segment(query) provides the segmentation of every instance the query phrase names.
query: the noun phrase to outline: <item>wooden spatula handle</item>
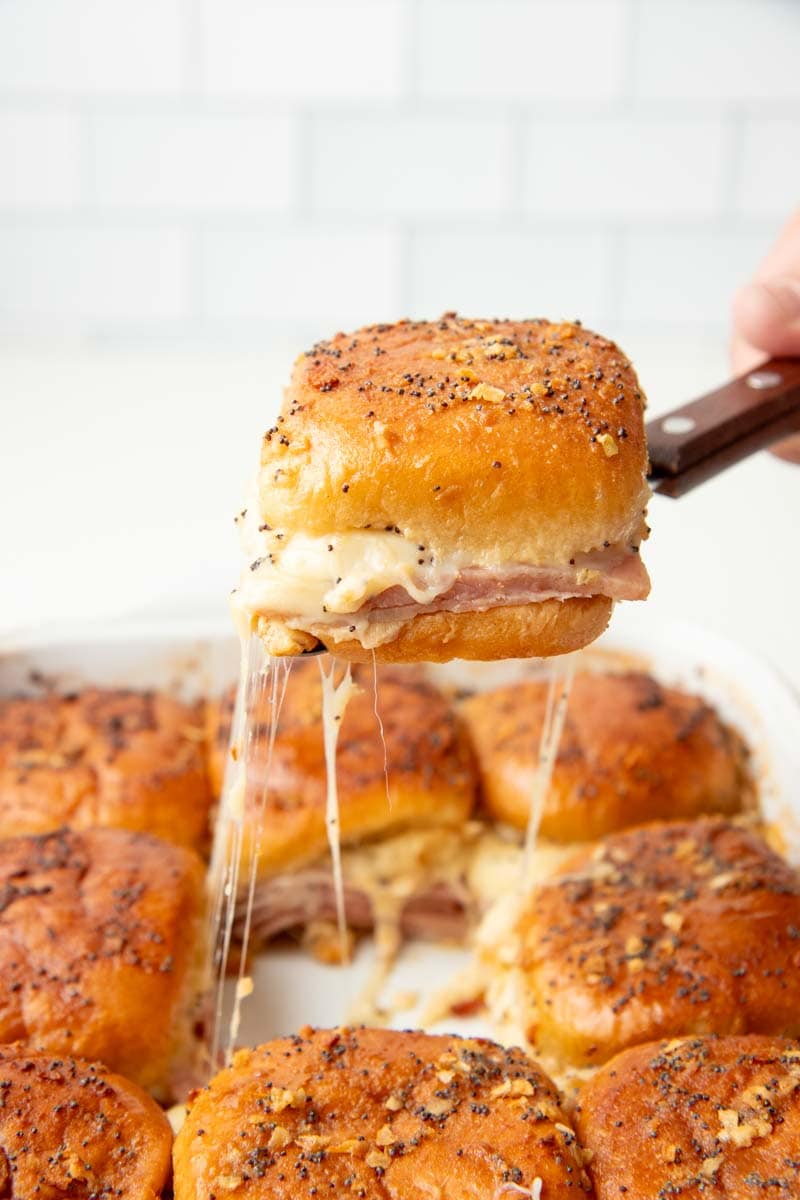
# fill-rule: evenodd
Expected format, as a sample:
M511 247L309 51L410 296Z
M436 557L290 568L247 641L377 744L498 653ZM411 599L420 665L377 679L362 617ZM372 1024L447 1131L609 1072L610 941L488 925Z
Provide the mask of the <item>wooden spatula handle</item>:
M677 496L745 456L773 443L794 430L800 430L800 359L771 359L758 368L648 423L647 435L651 466L651 477L660 490ZM685 487L677 484L685 476Z

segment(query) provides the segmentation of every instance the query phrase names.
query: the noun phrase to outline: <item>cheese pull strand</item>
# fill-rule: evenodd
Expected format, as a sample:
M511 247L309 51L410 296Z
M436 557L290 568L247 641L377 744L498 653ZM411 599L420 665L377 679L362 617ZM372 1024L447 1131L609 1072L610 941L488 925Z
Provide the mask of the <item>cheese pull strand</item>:
M569 699L575 672L574 655L563 657L563 671L554 663L550 665L550 674L545 713L540 738L537 767L533 782L530 811L527 826L522 869L522 893L526 893L537 883L535 867L538 837L545 804L550 787L563 731Z
M231 729L230 745L215 828L208 880L210 926L208 939L207 982L212 998L209 1038L209 1075L216 1074L219 1064L225 994L225 981L234 921L239 860L241 852L241 828L245 794L244 752L246 743L245 728L246 688L251 662L258 655L257 639L246 636L241 641L240 672Z
M223 1046L226 981L243 868L243 854L246 828L251 828L246 880L246 903L240 961L234 999L224 1043L224 1061L231 1062L241 1018L241 1002L252 990L245 975L267 794L274 741L291 662L279 663L267 655L259 638L247 635L242 638L240 672L232 723L229 753L216 824L208 881L210 930L208 942L207 981L213 998L209 1042L209 1073L214 1074L219 1067ZM248 784L257 765L263 782L255 805Z
M239 1033L242 1000L253 992L252 980L246 975L259 862L264 835L265 813L270 783L274 744L293 659L268 659L262 645L260 652L263 661L257 666L252 663L246 690L253 693L252 701L245 707L246 747L243 766L246 786L251 767L257 767L262 782L257 798L252 797L252 787L246 791L252 803L245 806L245 821L250 829L245 911L242 932L239 968L228 1032L226 1062L230 1064ZM267 724L261 718L263 700L269 694Z
M327 669L322 657L318 660L322 687L322 714L327 783L326 796L326 829L331 858L341 961L346 962L349 957L344 888L341 853L341 835L336 766L336 758L339 730L348 702L357 689L353 681L349 663L338 685L335 681L335 661L331 659Z

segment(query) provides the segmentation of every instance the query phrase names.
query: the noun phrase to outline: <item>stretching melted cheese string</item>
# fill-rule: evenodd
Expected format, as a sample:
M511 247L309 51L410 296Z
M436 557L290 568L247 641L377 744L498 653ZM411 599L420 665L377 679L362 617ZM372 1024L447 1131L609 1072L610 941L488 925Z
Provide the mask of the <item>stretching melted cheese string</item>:
M526 833L522 872L522 890L525 894L537 881L535 868L537 843L544 807L551 783L560 743L575 670L574 657L564 656L562 673L555 664L551 664L544 720L540 737L538 760L532 788L531 804Z
M257 872L261 851L264 828L264 819L275 739L292 663L292 658L275 660L258 670L254 681L251 675L246 682L248 690L252 688L256 694L245 706L246 734L246 747L243 766L246 781L249 764L264 764L262 782L257 803L250 806L246 816L250 832L245 912L241 939L242 943L238 975L228 1034L226 1058L229 1062L234 1050L240 1026L242 1000L253 991L252 982L246 975L247 961L257 880ZM266 727L260 717L262 700L269 691L269 720ZM264 732L266 732L266 756L263 751Z
M210 915L209 958L207 964L207 975L213 998L209 1051L209 1070L216 1071L221 1050L226 977L240 887L245 827L255 819L256 824L251 837L246 894L246 905L239 971L226 1043L225 1062L230 1063L240 1022L241 1001L253 989L245 975L263 820L276 727L291 662L280 666L266 655L258 638L248 636L242 639L240 675L232 723L230 749L217 819L209 873ZM266 734L267 750L262 789L255 811L248 813L248 767L263 762L262 743ZM268 695L267 722L263 722L264 700Z
M340 725L349 700L356 690L349 663L339 684L335 683L335 661L331 660L327 670L320 657L319 665L322 688L322 716L327 783L326 796L326 828L331 857L341 961L346 962L349 957L343 874L341 856L341 836L336 769L336 752Z
M214 834L214 839L208 877L210 927L208 941L207 979L212 998L211 1026L209 1044L209 1070L212 1075L218 1069L226 972L234 923L245 793L244 739L246 699L245 684L249 676L250 661L255 651L254 639L242 639L241 650L240 678L236 696L231 730L230 753L227 761Z
M387 806L390 811L392 806L389 784L388 753L383 722L379 712L378 699L378 678L376 654L373 648L372 652L373 674L373 689L374 711L381 741L383 750L385 787Z

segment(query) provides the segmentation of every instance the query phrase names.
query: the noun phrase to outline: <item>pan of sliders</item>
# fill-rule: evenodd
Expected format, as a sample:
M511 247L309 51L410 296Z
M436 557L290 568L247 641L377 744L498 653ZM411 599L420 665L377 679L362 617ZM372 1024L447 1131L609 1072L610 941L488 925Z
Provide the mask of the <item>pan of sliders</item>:
M264 805L252 805L250 838L263 821L255 872L242 878L230 939L220 1050L235 1050L230 1065L192 1105L174 1151L179 1198L234 1194L279 1159L297 1181L374 1196L375 1181L396 1174L398 1195L447 1195L449 1172L462 1170L483 1195L657 1195L665 1185L711 1187L724 1178L728 1152L757 1153L778 1128L790 1162L800 1140L797 1112L787 1110L799 1084L800 994L800 798L800 704L776 671L753 654L705 630L625 610L598 643L550 666L528 661L427 666L358 665L339 733L337 780L346 931L339 930L325 821L326 781L320 673L314 659L294 663L283 684L279 722L260 766L270 781ZM154 1153L111 1171L122 1195L160 1196L169 1176L161 1105L181 1124L185 1097L211 1076L207 872L214 815L227 763L238 657L234 639L219 626L181 621L54 631L7 642L0 665L0 1074L36 1129L54 1090L103 1110L125 1137L146 1136ZM549 687L575 672L535 843L525 848ZM337 1110L363 1101L378 1132L363 1148L314 1131L310 1103ZM62 1131L64 1188L112 1168L111 1133L89 1156ZM270 1135L236 1166L228 1145L254 1128L253 1105ZM678 1103L689 1082L706 1097L705 1142ZM632 1147L652 1128L654 1155L616 1155L614 1135L630 1121ZM501 1102L532 1123L523 1153L497 1113ZM502 1171L470 1157L487 1138L505 1158ZM364 1101L364 1078L384 1072L384 1084ZM786 1166L787 1195L800 1195L800 1177ZM22 1158L7 1167L27 1196ZM419 1131L435 1127L447 1136L438 1149ZM332 1093L310 1101L315 1078ZM23 1089L35 1078L38 1108ZM251 950L241 958L245 921Z

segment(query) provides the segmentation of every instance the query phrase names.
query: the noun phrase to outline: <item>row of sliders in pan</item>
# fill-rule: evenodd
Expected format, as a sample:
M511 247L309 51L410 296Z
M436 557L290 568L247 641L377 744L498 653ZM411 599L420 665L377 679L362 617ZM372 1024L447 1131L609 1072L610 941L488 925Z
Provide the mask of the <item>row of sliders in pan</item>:
M800 1125L800 1044L785 1038L751 1035L679 1038L641 1044L617 1056L587 1085L576 1108L568 1111L551 1079L522 1051L484 1040L381 1030L310 1030L243 1052L198 1095L173 1147L169 1122L152 1099L133 1084L98 1065L11 1046L0 1049L3 1106L0 1110L0 1183L8 1197L116 1196L139 1200L217 1200L226 1196L296 1198L335 1194L373 1200L523 1196L534 1198L690 1197L798 1196Z
M612 833L619 825L665 814L634 790L627 821L613 781L604 800L571 783L567 757L563 830L555 807L549 836L569 842L587 812L605 838L537 887L504 930L516 942L478 946L496 981L498 1012L521 994L515 1017L533 1049L559 1066L607 1063L572 1111L528 1055L483 1042L372 1030L309 1031L239 1056L195 1098L174 1152L175 1197L350 1195L365 1197L669 1194L761 1195L765 1186L796 1195L797 1063L796 991L792 946L800 921L800 886L794 872L752 831L725 816ZM346 656L410 659L558 653L589 641L604 627L616 595L647 592L637 556L643 527L644 461L640 394L629 366L613 345L571 326L461 322L451 316L434 325L380 328L314 349L280 425L307 410L308 429L273 430L272 482L302 526L260 518L257 533L275 535L249 576L269 592L268 564L300 552L299 612L245 610L272 650L303 650L321 631ZM7 839L0 938L13 963L6 1005L0 1185L12 1194L159 1195L166 1186L165 1127L134 1085L68 1057L98 1055L166 1100L194 1054L201 870L196 854L135 832L86 830ZM287 730L288 787L271 816L287 838L265 878L314 866L290 847L322 845L315 754L293 755ZM707 795L698 799L694 768L683 817L746 807L742 744L711 715L704 736L718 751ZM481 714L472 725L490 733L488 745L466 734L472 699L455 712L440 696L425 694L443 705L471 802L450 808L462 823L475 798L473 754L486 780L494 729ZM384 513L384 498L396 515L382 538L339 539L361 505ZM521 515L514 507L530 478L530 445L511 428L519 403L538 453L540 503ZM322 577L357 617L325 621L309 533L325 540ZM369 799L353 807L353 841L405 833L374 820ZM433 440L441 452L421 460L412 433L421 402L440 426ZM434 791L424 764L409 781L411 831ZM736 924L736 941L727 957L697 931L711 896L722 942ZM525 812L524 771L507 776L505 822ZM653 1137L637 1159L634 1132L623 1159L612 1149L627 1120L632 1132L648 1121ZM309 465L307 450L327 437L326 490ZM406 530L434 562L397 562ZM528 934L551 888L555 915L542 938ZM319 724L308 716L308 677L298 676L301 729ZM321 522L334 510L339 526L310 530L316 493ZM366 427L372 463L348 460L348 438L363 453ZM672 709L673 697L636 706L642 715ZM89 1129L62 1121L63 1106L85 1114ZM75 802L76 824L91 824L92 803ZM501 758L524 728L494 739ZM397 737L406 750L422 735L412 724ZM454 443L475 452L460 475ZM696 717L673 743L689 739L706 718ZM440 539L462 531L455 557ZM367 546L374 573L352 561ZM670 791L681 773L661 764ZM154 1153L124 1156L124 1149L148 1144ZM705 1100L685 1093L702 1077ZM422 566L416 596L403 588ZM635 1059L610 1058L628 1044ZM708 1006L714 988L729 999ZM387 464L400 484L387 488ZM516 555L526 569L507 570Z
M393 1033L332 1031L238 1055L231 1069L197 1098L175 1154L177 1195L300 1195L347 1184L356 1196L409 1195L408 1174L447 1195L468 1195L478 1178L482 1194L572 1195L576 1186L610 1196L617 1130L637 1130L648 1113L662 1183L701 1190L750 1180L778 1179L791 1196L793 1172L758 1169L794 1135L795 1045L781 1040L741 1038L650 1046L657 1036L758 1031L796 1034L800 894L795 873L752 830L752 781L742 740L704 703L639 674L578 675L544 822L553 857L576 853L519 913L516 948L482 930L478 951L495 1017L523 1028L531 1053L552 1072L602 1063L622 1047L649 1043L619 1081L615 1062L601 1072L614 1103L594 1084L577 1116L528 1057L482 1043ZM20 837L5 841L3 933L28 968L5 977L19 1014L3 1035L14 1039L3 1079L22 1093L4 1111L14 1173L37 1167L49 1133L14 1142L32 1102L26 1081L41 1098L81 1082L79 1131L99 1158L63 1155L49 1169L74 1182L88 1162L140 1196L113 1156L92 1117L95 1093L102 1092L105 1129L120 1080L71 1060L74 1054L97 1056L161 1096L180 1095L192 1034L183 1007L194 986L186 948L198 939L199 873L193 853L138 834L109 830ZM471 821L494 840L498 815L519 828L499 839L510 852L522 835L547 685L537 680L449 701L416 672L387 667L391 702L384 719L392 787L413 838L419 811L430 811L455 766L474 797L475 771L487 787ZM316 663L295 666L285 698L287 725L276 739L274 786L283 788L267 818L285 855L269 868L302 881L305 867L292 851L298 818L323 872L323 753ZM348 821L386 810L382 745L375 717L371 670L343 722L341 792L343 832L367 854L404 836ZM692 1117L681 1113L682 1080L702 1071L724 1088L705 1102L716 1116L698 1143ZM664 1077L663 1056L676 1077L656 1108L626 1121L614 1088L633 1103L650 1076ZM68 775L68 764L37 754L27 734L25 786ZM146 1131L156 1118L133 1084L125 1104ZM419 755L443 743L449 771L419 772ZM10 713L80 701L46 698L5 703ZM661 816L673 796L683 822L620 826ZM649 1153L620 1177L633 1194L652 1195L636 1182ZM385 1082L355 1104L378 1057ZM155 698L129 695L104 700L137 711ZM424 727L411 701L421 699L439 718ZM434 862L437 836L446 844L447 826L424 830ZM218 767L219 744L211 737L212 775ZM396 1064L408 1061L415 1073L397 1078ZM208 707L208 726L219 728L219 713ZM575 846L583 831L603 840ZM170 808L177 827L185 796ZM165 764L154 755L144 777ZM402 773L402 748L415 770ZM109 725L119 749L119 720ZM485 1163L475 1148L493 1148Z

